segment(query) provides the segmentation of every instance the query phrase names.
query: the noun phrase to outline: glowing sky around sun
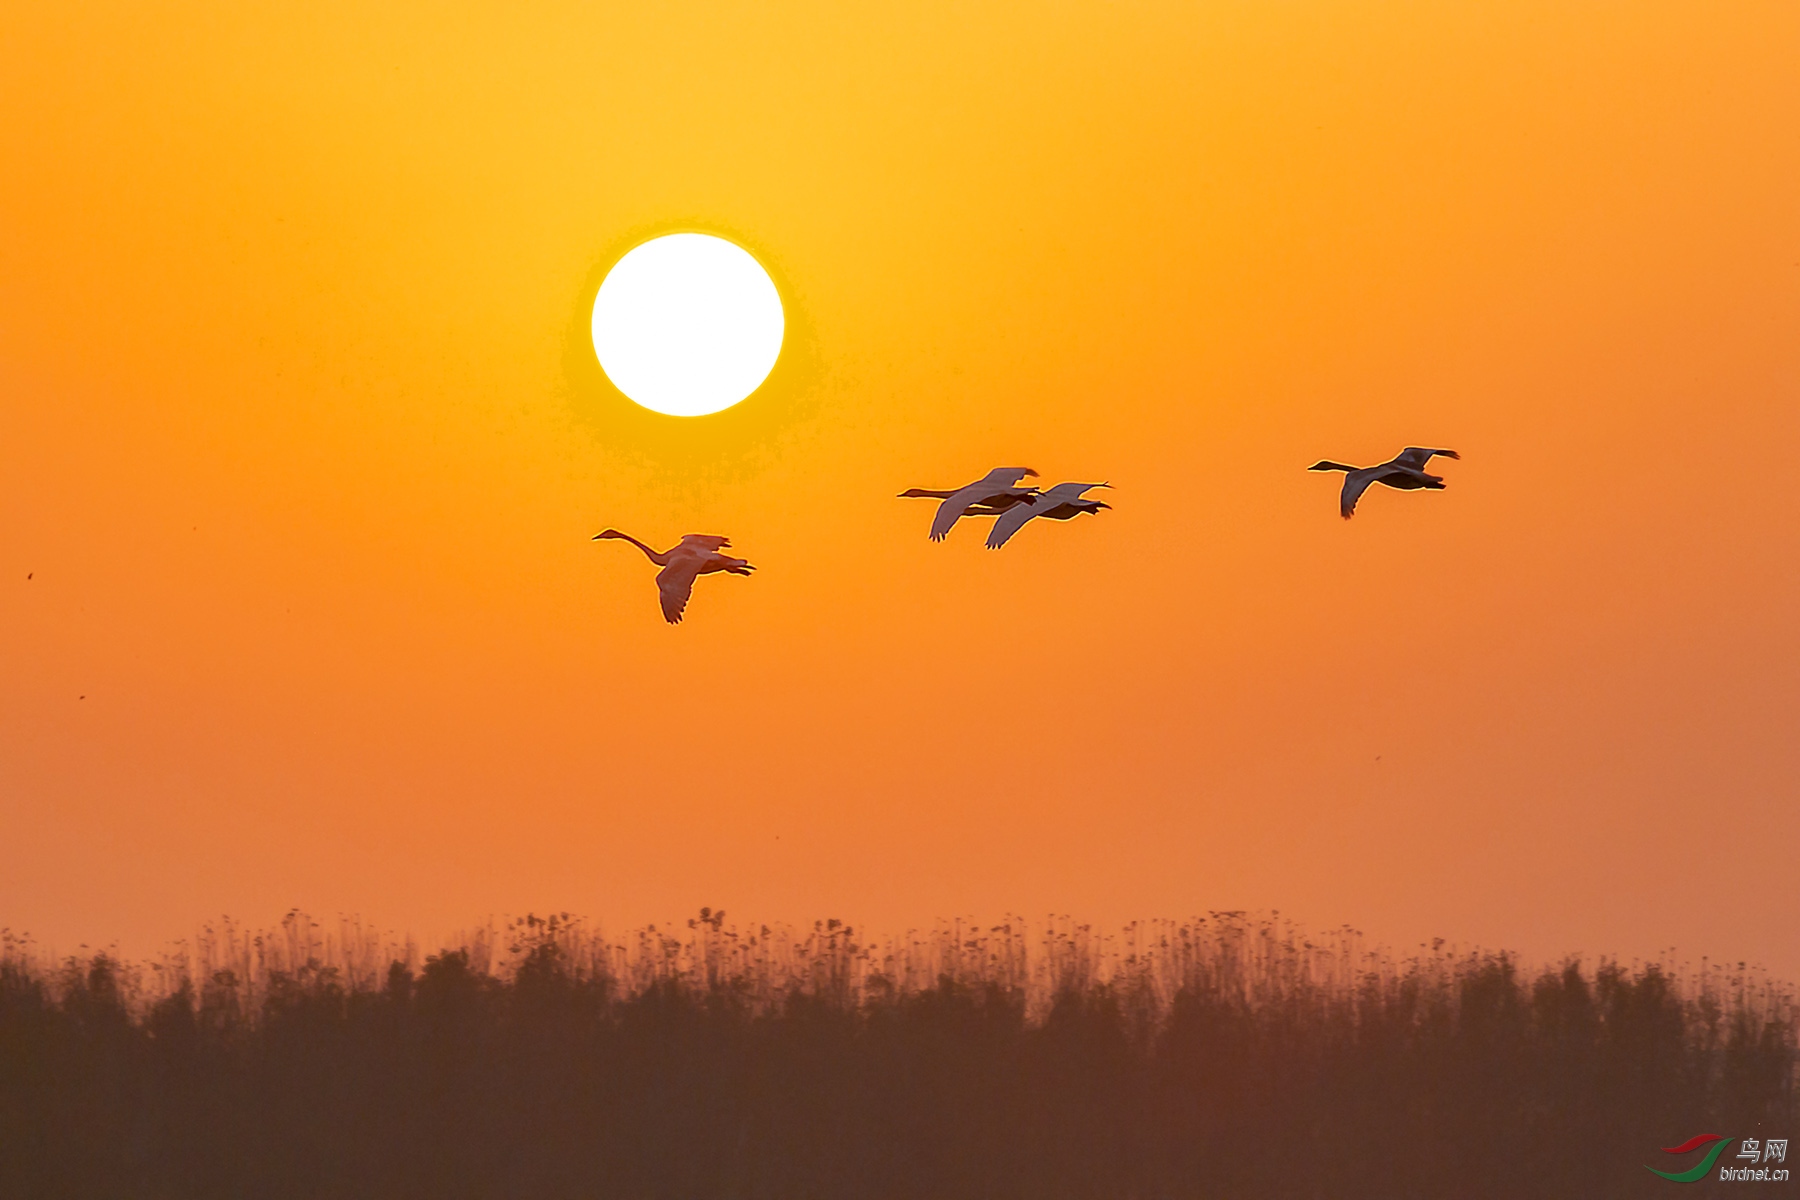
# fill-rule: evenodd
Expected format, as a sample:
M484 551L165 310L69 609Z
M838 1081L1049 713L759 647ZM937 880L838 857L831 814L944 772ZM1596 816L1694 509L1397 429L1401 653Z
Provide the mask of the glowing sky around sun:
M0 123L0 923L64 948L118 938L146 950L222 912L265 923L294 905L430 934L504 912L577 910L613 926L720 906L754 921L834 916L899 929L943 915L1066 912L1097 922L1268 906L1399 945L1438 934L1545 954L1682 950L1799 969L1800 466L1800 222L1800 5L1158 2L1131 6L799 3L388 5L32 4L8 13ZM783 305L780 355L750 398L711 416L676 420L627 401L598 362L592 320L606 270L658 234L720 235L760 263ZM894 497L1022 463L1057 481L1110 479L1108 512L1031 524L998 553L971 527L929 544L927 502ZM689 531L726 534L757 574L702 578L680 628L662 623L649 563L591 535L611 525L661 548ZM1346 523L1318 458L1374 463L1413 443L1457 448L1443 493L1372 491Z

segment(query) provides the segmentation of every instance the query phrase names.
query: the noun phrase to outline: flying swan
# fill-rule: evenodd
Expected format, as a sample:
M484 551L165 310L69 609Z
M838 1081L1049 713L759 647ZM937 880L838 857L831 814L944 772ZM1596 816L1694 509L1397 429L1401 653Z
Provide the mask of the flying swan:
M627 541L636 546L655 564L663 568L656 576L663 616L671 624L681 623L696 578L700 575L719 572L749 576L754 569L746 560L730 557L718 552L731 544L728 538L716 535L688 534L671 550L659 553L631 536L610 528L594 536L593 540L616 539Z
M955 490L910 489L899 494L901 498L936 498L941 500L928 534L932 541L942 541L958 519L964 516L996 515L1020 504L1030 505L1039 494L1037 488L1016 486L1023 477L1036 477L1037 472L1029 468L1001 467L992 470L981 479Z
M1340 500L1340 515L1347 520L1352 517L1358 500L1371 484L1377 483L1401 490L1443 490L1445 486L1441 477L1427 473L1424 469L1434 455L1458 460L1460 456L1455 450L1408 447L1393 459L1378 465L1360 468L1324 459L1307 469L1313 471L1342 471L1347 473Z
M1000 548L1031 519L1038 517L1065 521L1085 513L1090 514L1112 507L1100 501L1083 499L1083 493L1095 488L1110 487L1110 483L1091 483L1065 482L1040 493L1031 504L1014 506L1000 514L986 541L986 548L996 550Z

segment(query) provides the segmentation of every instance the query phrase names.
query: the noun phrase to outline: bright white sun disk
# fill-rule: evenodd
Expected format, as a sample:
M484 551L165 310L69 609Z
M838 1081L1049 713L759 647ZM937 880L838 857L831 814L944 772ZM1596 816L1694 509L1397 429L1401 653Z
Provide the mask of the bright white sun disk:
M747 251L721 238L696 232L657 237L632 249L615 264L600 287L593 310L592 338L601 367L615 386L637 404L668 415L699 416L729 408L755 391L773 368L783 343L784 316L780 298L769 275Z

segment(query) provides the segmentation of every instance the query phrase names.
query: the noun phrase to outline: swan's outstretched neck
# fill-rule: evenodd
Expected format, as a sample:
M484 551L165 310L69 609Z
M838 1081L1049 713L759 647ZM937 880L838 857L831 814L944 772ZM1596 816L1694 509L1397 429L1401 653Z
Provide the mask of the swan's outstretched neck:
M635 538L614 529L609 528L594 536L593 540L613 539L624 540L639 548L655 565L664 566L668 564L668 556L655 551L650 547Z
M1313 471L1335 471L1352 472L1359 469L1355 467L1328 460L1322 460L1306 469Z

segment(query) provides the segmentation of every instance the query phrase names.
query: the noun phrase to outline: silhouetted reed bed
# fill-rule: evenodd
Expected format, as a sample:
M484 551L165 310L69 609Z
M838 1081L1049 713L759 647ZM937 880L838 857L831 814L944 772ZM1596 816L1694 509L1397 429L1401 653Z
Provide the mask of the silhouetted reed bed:
M1753 972L1602 963L1527 971L1510 955L1430 946L1407 958L1371 950L1349 929L1311 940L1279 919L1231 915L1131 926L1111 938L1067 922L961 925L876 942L834 921L796 932L736 929L706 910L682 929L649 928L613 941L566 917L526 918L427 955L349 921L328 932L297 913L260 936L221 925L156 963L129 965L101 953L50 963L10 936L0 957L0 1195L8 1197L732 1198L1634 1196L1663 1186L1640 1165L1693 1133L1787 1137L1796 1111L1793 993Z

